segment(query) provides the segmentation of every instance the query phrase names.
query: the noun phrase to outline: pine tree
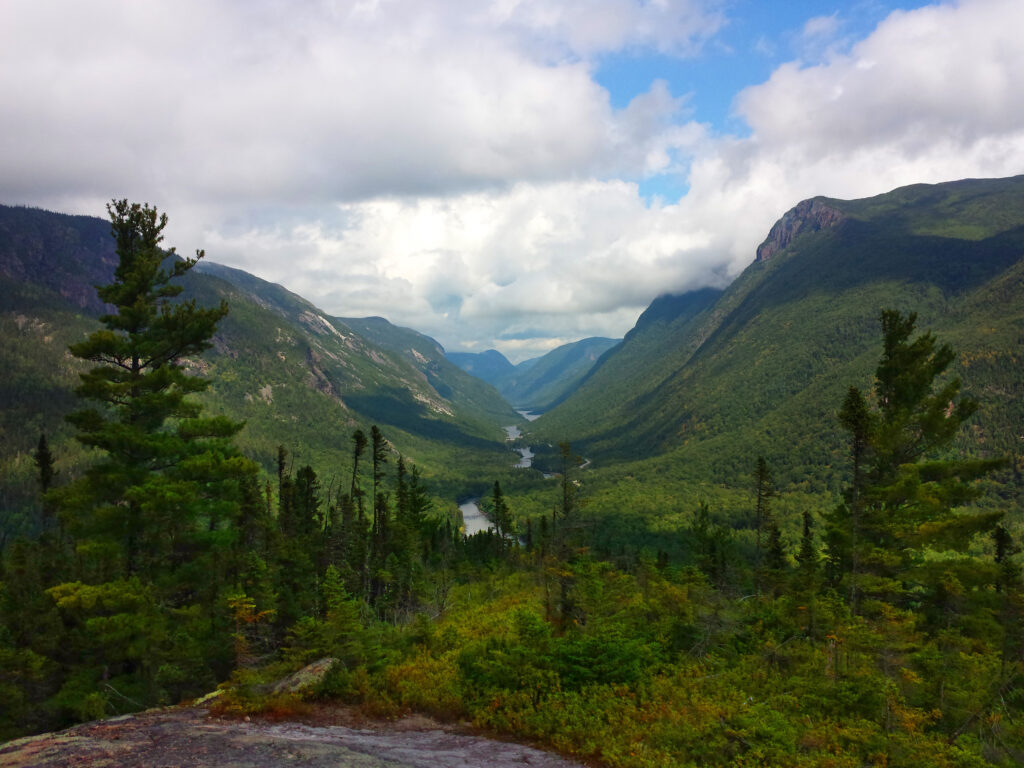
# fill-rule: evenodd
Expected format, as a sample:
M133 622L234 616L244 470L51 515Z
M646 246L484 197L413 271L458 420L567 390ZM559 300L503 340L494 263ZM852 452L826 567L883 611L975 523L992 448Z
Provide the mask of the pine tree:
M780 572L785 568L786 562L786 548L782 538L781 530L773 515L769 520L767 527L767 543L765 561L765 566L769 572Z
M836 554L837 558L848 560L850 573L850 603L852 612L857 613L859 604L859 583L861 568L861 528L863 524L867 466L872 436L876 421L860 391L855 387L850 387L839 415L840 423L850 434L850 449L852 465L852 478L846 500L846 507L840 511L848 516L844 552Z
M195 258L181 259L159 247L167 218L154 208L120 200L108 205L119 261L113 282L96 290L101 300L115 308L100 318L104 328L69 348L74 356L98 364L82 376L77 395L91 405L68 416L82 444L102 450L106 456L60 495L60 505L72 532L81 542L90 541L89 551L105 574L140 574L152 579L158 571L182 566L203 546L199 540L212 519L225 521L222 507L234 479L254 471L251 464L238 458L230 439L242 426L224 417L201 417L201 406L187 396L206 390L210 381L185 371L185 360L209 348L218 322L227 314L227 305L201 309L194 301L175 301L183 289L171 281L185 275L204 254L199 250Z
M384 577L386 569L387 553L386 549L388 518L388 508L387 497L383 490L384 465L387 460L387 444L382 431L374 424L371 428L372 503L373 513L371 531L369 565L370 571L369 598L371 603L375 603L385 588Z
M240 456L230 440L242 426L226 418L201 416L201 406L189 397L208 388L209 381L186 371L186 360L208 349L218 323L228 311L225 303L207 309L179 299L183 287L171 282L186 275L203 255L183 260L159 247L167 219L154 208L121 200L108 205L119 261L112 283L97 289L99 298L114 309L100 318L103 328L69 349L73 355L96 365L82 376L76 393L88 405L68 417L81 444L101 450L103 456L79 479L50 494L77 548L77 579L49 589L66 631L58 656L65 669L73 668L56 700L82 718L125 707L127 700L111 698L111 689L143 705L176 698L221 679L231 662L225 627L211 620L238 560L232 552L243 487L255 477L255 464Z
M991 534L994 546L994 561L998 568L998 574L996 584L996 590L1001 591L1005 588L1014 586L1019 580L1019 569L1010 558L1019 551L1012 536L1002 524L995 526Z
M797 562L802 573L812 576L816 573L818 566L818 554L814 542L812 514L809 510L804 510L802 517L802 532L799 550L797 556Z
M42 515L44 526L49 527L52 521L52 505L46 495L52 484L56 474L54 467L54 458L49 448L45 434L41 432L36 450L32 456L38 472L38 480L42 497Z
M342 515L346 560L342 570L343 577L347 580L348 590L354 594L364 595L368 586L368 552L366 544L366 521L364 501L365 493L360 486L359 463L367 444L365 433L358 429L352 434L353 450L352 472L348 504L342 501Z
M816 596L819 586L819 557L814 538L812 514L809 510L804 510L802 517L802 534L796 558L798 566L794 579L794 593L799 603L797 610L802 616L802 624L808 633L813 635L816 628Z

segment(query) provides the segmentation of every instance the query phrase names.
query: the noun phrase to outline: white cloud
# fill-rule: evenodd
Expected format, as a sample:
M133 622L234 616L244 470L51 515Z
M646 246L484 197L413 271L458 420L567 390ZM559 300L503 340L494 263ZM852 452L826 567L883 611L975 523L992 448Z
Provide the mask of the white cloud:
M892 13L872 34L845 54L834 54L827 62L806 68L794 62L777 68L767 83L745 89L736 99L737 111L753 130L750 139L720 142L713 151L694 160L690 192L681 207L717 218L733 271L749 262L754 247L777 217L797 201L817 194L849 198L877 194L904 184L1024 173L1024 92L1016 86L1024 75L1024 48L1018 44L1016 29L1024 28L1024 5L1014 0L975 0ZM727 232L726 221L738 221L741 225Z
M631 46L652 48L662 53L688 55L698 51L702 43L725 23L723 15L715 10L712 3L664 0L638 3L631 0L568 0L558 3L547 0L502 0L490 5L488 18L500 26L527 31L530 41L543 40L584 57Z
M806 21L802 30L802 37L807 40L832 40L839 30L840 24L837 12L830 15L814 17Z
M987 138L1018 133L1024 123L1024 91L1017 86L1024 69L1024 50L1017 31L1024 20L1024 5L1014 0L978 0L957 6L945 5L892 14L873 34L846 54L819 66L802 69L792 63L779 68L765 85L747 89L738 99L739 111L754 128L760 140L774 145L801 146L815 159L837 151L895 145L910 157L931 151L932 146L949 140L965 148Z
M596 57L639 50L691 54L723 25L716 1L564 0L495 0L231 3L35 2L7 0L0 13L0 200L97 214L112 195L155 202L172 215L169 241L278 281L338 315L380 314L434 335L451 348L496 348L523 357L583 335L622 335L656 294L721 283L745 267L775 218L801 199L819 194L857 198L912 182L1024 173L1024 48L1016 40L1024 19L1020 0L969 0L894 13L861 42L840 39L842 15L813 18L802 27L803 60L779 66L768 81L738 93L734 109L750 130L746 137L719 136L688 113L688 100L659 81L618 111L594 78ZM644 203L634 180L662 173L683 175L690 187L682 200Z
M390 320L448 339L464 338L486 346L549 347L544 336L564 337L592 335L621 335L647 303L667 286L694 287L707 283L719 257L705 248L711 236L696 226L681 226L676 206L645 205L632 183L591 181L517 185L504 192L482 192L446 197L378 200L340 205L335 215L342 227L323 220L313 227L301 225L286 231L253 231L226 239L212 232L205 238L209 251L229 260L245 258L269 279L279 281L337 314L378 313L383 302ZM295 254L304 269L294 272Z
M306 203L328 200L355 200L386 194L438 194L501 186L512 180L544 180L641 170L660 139L660 110L670 114L678 104L661 90L635 107L617 114L580 55L642 44L689 51L720 22L694 2L637 3L632 0L608 0L560 6L539 2L474 2L424 3L412 0L371 3L221 3L47 2L11 0L0 6L0 61L8 75L0 78L0 130L5 145L0 160L0 192L49 189L59 183L65 194L106 194L110 188L178 191L202 202L279 200Z

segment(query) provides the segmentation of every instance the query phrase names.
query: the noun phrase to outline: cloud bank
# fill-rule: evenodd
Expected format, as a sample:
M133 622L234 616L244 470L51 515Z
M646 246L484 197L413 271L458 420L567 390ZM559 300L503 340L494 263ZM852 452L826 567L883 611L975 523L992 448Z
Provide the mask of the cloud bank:
M723 284L745 267L773 221L798 200L817 194L848 197L876 194L905 183L1024 173L1024 51L1014 32L1024 27L1024 6L1015 0L976 0L893 13L862 40L843 39L842 13L806 20L800 57L735 96L735 114L749 129L742 137L724 134L689 111L687 95L658 80L618 110L594 76L602 56L652 52L674 57L701 56L730 23L714 0L606 0L378 1L289 4L268 0L250 3L8 2L0 10L0 200L99 215L113 196L152 201L170 214L169 242L284 284L338 316L381 315L435 336L450 349L500 349L516 359L589 335L622 335L656 294ZM645 199L641 184L658 175L679 176L689 187L679 200Z

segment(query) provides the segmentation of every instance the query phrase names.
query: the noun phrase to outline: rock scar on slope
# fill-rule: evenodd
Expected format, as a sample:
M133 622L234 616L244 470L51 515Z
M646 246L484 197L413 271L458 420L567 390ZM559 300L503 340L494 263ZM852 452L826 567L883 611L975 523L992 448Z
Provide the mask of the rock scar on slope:
M76 726L68 730L21 739L0 746L0 765L4 768L55 768L68 766L126 768L184 768L188 766L227 768L274 768L300 765L304 768L488 768L580 768L580 764L525 746L451 732L437 727L417 731L404 726L363 728L282 723L249 722L208 718L207 711L198 707L154 711Z

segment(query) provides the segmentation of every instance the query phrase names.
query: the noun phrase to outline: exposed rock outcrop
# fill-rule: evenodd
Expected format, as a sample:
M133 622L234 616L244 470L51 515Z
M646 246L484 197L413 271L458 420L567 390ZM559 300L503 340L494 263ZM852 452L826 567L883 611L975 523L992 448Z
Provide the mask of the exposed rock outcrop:
M326 657L318 660L277 682L270 687L272 693L299 693L321 682L329 670L339 661L334 658Z
M834 227L846 219L845 215L820 198L813 198L801 202L784 214L772 227L766 240L757 248L756 261L765 261L789 246L797 236L806 233L820 231Z
M453 728L417 716L389 722L369 722L337 712L312 706L310 714L314 723L248 721L213 718L201 707L155 710L80 725L62 732L39 735L0 744L0 766L7 768L65 768L72 766L115 768L164 768L174 766L253 768L420 768L464 768L471 765L492 768L584 768L581 764L526 746L456 732ZM349 719L354 727L337 724Z

